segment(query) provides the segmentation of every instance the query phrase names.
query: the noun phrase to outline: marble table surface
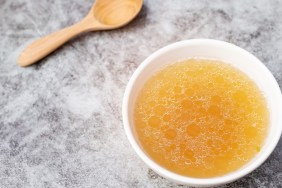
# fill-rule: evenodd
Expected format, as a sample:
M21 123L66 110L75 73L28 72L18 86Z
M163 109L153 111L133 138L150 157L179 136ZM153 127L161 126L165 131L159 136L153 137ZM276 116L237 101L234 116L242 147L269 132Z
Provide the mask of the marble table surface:
M71 41L36 65L26 68L20 68L16 63L16 59L21 49L34 39L79 21L90 9L93 0L0 0L0 162L0 188L17 187L98 187L185 187L171 182L159 176L151 170L140 160L131 147L124 133L121 112L122 97L129 78L140 63L153 52L164 46L177 41L195 38L211 38L231 42L253 53L268 67L282 88L282 0L276 0L212 0L173 0L145 0L141 14L129 25L119 30L84 34ZM247 176L221 188L256 187L282 187L282 139L274 151L262 166Z

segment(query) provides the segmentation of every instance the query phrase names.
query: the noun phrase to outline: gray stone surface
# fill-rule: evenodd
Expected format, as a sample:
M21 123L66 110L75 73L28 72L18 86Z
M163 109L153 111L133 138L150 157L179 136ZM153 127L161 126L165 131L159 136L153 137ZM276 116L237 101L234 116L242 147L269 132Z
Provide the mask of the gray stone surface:
M156 0L147 0L141 13L134 22L121 29L108 32L95 32L82 35L68 43L38 64L25 69L17 66L16 58L22 48L30 41L76 22L86 14L93 2L89 0L0 0L0 162L0 187L116 187L181 187L157 175L144 164L133 151L124 133L121 114L121 104L125 87L130 77L139 64L154 51L168 44L185 39L198 38L210 38L223 40L237 44L256 55L272 72L282 88L282 0L200 0L176 0L172 1ZM274 152L264 164L248 176L228 185L222 187L226 188L251 187L282 187L282 141L280 141Z

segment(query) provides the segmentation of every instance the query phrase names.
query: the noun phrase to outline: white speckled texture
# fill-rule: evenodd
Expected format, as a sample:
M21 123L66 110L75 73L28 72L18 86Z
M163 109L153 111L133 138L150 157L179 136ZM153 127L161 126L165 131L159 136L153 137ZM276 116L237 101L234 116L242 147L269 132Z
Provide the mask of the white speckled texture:
M127 27L114 31L89 33L76 38L36 65L24 69L17 66L16 57L24 46L32 40L78 21L87 13L93 2L89 0L0 0L0 162L0 187L99 187L176 187L179 186L162 178L149 169L138 157L130 146L124 133L121 115L121 104L125 87L132 73L141 62L154 51L168 44L181 40L195 38L210 38L224 40L238 45L255 54L272 72L282 88L282 0L212 0L176 0L172 1L154 0L147 0L140 15ZM282 188L282 141L280 141L274 152L262 166L246 177L222 188L255 187L268 188L273 187Z

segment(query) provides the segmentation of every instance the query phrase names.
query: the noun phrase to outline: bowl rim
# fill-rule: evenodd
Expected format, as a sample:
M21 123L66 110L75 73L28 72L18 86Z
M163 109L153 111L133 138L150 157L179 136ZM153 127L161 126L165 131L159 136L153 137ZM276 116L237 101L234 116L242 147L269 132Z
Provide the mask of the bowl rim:
M171 50L189 45L198 44L207 44L224 45L229 48L233 48L240 51L240 53L243 53L251 58L260 66L265 70L271 80L275 89L279 89L279 93L280 99L277 104L282 110L282 96L280 88L277 82L272 74L266 66L256 57L249 52L240 47L230 43L223 41L211 39L189 39L170 44L158 50L146 58L139 66L133 74L128 83L124 94L122 106L122 113L124 128L128 139L131 145L139 157L153 170L160 175L166 178L178 183L183 184L194 186L212 186L224 184L232 182L236 180L245 176L257 168L268 158L275 148L281 136L282 130L282 116L277 124L281 124L276 133L270 145L263 154L249 165L242 169L240 169L222 176L209 178L196 178L185 176L180 175L166 169L148 157L138 144L136 139L130 127L128 110L130 95L132 91L134 85L137 79L143 71L155 58L164 54Z

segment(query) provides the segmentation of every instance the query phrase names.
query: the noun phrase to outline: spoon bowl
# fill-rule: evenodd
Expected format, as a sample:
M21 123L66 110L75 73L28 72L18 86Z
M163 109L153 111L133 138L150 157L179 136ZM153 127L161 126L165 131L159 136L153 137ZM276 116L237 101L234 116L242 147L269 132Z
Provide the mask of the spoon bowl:
M101 1L96 1L95 5L93 6L93 10L94 16L99 22L103 24L111 27L111 29L120 27L125 25L131 21L132 19L136 17L140 10L142 6L142 0L113 0L115 1L109 0L102 0L104 1L99 0Z
M96 0L94 4L89 12L87 16L78 23L74 25L48 35L37 40L32 43L27 47L23 51L20 55L18 59L18 64L23 67L25 67L33 64L40 60L55 50L68 41L72 38L82 33L91 31L104 30L109 30L116 29L123 26L127 24L135 18L142 8L143 0Z

